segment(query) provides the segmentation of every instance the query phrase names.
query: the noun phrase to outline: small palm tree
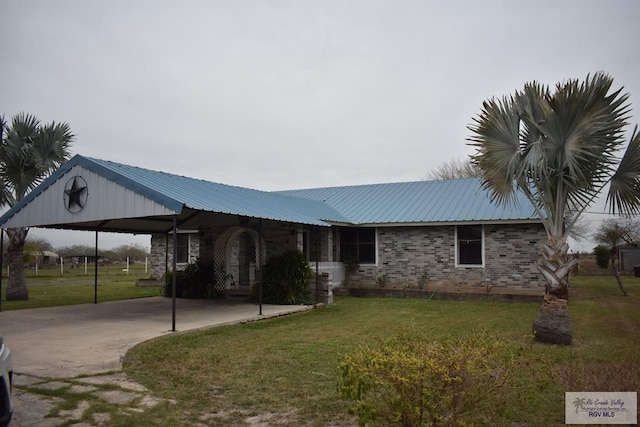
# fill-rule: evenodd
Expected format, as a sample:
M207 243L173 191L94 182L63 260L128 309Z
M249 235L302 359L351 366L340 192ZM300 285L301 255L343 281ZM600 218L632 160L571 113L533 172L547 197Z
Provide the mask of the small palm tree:
M576 414L577 414L579 410L583 408L583 407L586 403L586 398L576 398L572 403L576 410Z
M0 116L0 206L12 207L39 184L70 157L70 145L74 138L67 123L53 123L42 125L34 115L19 113L13 117L10 125ZM6 230L9 239L8 248L9 269L10 273L6 293L6 300L28 300L28 293L24 273L23 255L25 241L28 232L28 228L15 228Z
M608 204L611 211L629 215L640 212L640 136L635 130L621 160L616 155L625 143L624 130L630 109L628 94L621 94L622 89L609 93L614 79L602 72L586 77L584 82L573 80L557 84L554 92L536 82L526 84L522 90L509 97L485 101L481 112L469 128L473 134L468 141L477 150L471 158L482 172L483 185L490 193L493 200L501 204L508 204L514 201L516 191L521 191L531 201L547 232L548 241L543 245L539 269L546 280L545 300L533 327L538 340L569 344L572 338L568 306L568 279L570 271L577 261L568 254L567 237L584 211L595 199L605 186L609 185Z

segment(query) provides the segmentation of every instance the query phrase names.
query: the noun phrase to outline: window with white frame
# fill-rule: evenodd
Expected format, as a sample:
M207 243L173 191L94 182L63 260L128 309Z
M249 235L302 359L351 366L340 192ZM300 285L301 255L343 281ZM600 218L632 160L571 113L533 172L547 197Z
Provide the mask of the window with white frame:
M483 252L484 248L483 235L483 229L482 225L462 225L456 227L456 239L457 265L466 266L483 266Z
M177 236L176 259L176 263L189 263L190 259L189 257L190 247L190 233L178 233Z
M345 227L340 229L340 259L342 262L355 260L359 264L376 264L376 228Z

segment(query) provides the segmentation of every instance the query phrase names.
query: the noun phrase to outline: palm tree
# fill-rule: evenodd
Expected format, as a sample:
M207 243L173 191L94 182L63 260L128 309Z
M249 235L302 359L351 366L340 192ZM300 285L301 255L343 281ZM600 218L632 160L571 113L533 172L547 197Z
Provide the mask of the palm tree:
M34 115L19 113L13 117L10 125L0 116L0 206L12 207L70 157L70 145L74 138L67 123L51 123L43 125ZM8 245L9 273L6 300L28 300L28 293L24 274L23 257L24 246L28 231L27 228L6 229L9 240Z
M481 112L469 128L473 135L468 139L476 151L471 157L482 172L483 187L490 192L493 201L505 205L514 202L516 191L521 191L531 201L547 232L548 241L543 245L539 269L546 280L545 297L541 310L533 325L534 334L538 340L570 345L572 336L568 305L568 274L577 261L568 254L567 237L584 211L595 199L605 186L609 185L608 204L610 211L630 215L640 212L640 136L635 130L621 160L616 155L625 143L624 132L630 109L627 99L629 95L621 93L622 89L609 93L614 79L604 73L600 72L586 78L584 82L573 80L557 84L554 92L536 82L525 84L524 89L501 99L493 98L484 102Z

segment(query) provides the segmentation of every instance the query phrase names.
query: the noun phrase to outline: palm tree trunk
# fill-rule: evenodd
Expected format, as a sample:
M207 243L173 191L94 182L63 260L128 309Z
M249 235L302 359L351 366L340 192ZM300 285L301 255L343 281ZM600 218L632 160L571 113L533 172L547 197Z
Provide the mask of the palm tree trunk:
M28 230L25 228L6 229L9 240L8 248L9 268L9 272L8 283L6 291L6 300L10 301L21 300L28 300L28 291L26 283L24 268L24 246Z
M536 339L543 342L558 344L570 345L572 341L572 331L568 301L569 287L569 271L577 264L577 260L568 254L568 244L562 240L556 240L551 239L548 243L544 244L542 252L543 256L538 268L546 279L545 293L543 303L539 313L533 324L533 332Z

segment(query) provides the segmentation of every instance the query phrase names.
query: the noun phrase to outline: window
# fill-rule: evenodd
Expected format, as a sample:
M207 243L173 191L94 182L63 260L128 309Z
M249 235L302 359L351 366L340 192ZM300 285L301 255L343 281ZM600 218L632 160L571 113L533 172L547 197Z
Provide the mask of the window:
M177 256L176 263L189 263L189 245L190 241L188 233L177 234L177 245L176 252Z
M376 264L376 228L340 228L340 259L343 263L346 260L355 260L360 264Z
M483 266L483 230L482 225L466 225L464 226L457 226L456 231L457 255L457 264L462 265Z

